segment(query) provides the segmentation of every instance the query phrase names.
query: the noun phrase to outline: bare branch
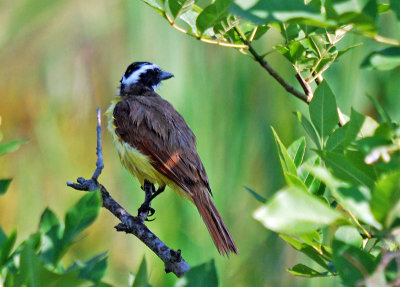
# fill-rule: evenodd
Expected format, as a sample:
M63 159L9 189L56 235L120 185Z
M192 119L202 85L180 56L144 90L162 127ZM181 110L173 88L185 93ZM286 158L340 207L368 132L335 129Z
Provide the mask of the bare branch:
M170 248L155 235L144 223L147 217L147 213L136 217L127 212L119 203L114 200L104 186L98 182L98 178L100 175L104 166L103 161L101 142L101 122L100 107L97 110L97 156L96 169L91 179L87 180L81 177L77 178L77 183L71 182L67 182L67 185L77 190L82 190L89 191L100 190L103 201L103 207L110 211L114 216L118 218L121 222L115 227L117 231L123 231L134 235L152 250L164 263L166 273L173 272L177 277L181 277L190 269L190 265L181 257L181 250L176 251ZM147 194L152 191L146 190L146 199L149 195Z

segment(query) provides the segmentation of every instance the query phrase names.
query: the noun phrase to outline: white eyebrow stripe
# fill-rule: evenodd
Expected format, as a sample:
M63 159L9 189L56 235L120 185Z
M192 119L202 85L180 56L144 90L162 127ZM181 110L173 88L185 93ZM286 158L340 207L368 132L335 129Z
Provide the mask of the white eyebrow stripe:
M121 83L125 85L131 85L137 83L141 74L145 73L148 70L158 68L158 66L154 64L146 64L142 66L139 69L133 73L127 78L126 79L125 74L123 77Z

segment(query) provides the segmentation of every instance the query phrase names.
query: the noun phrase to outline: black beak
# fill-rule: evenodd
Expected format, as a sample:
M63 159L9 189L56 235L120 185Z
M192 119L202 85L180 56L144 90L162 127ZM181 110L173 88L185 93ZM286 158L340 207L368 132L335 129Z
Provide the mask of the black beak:
M160 77L161 82L162 80L166 80L171 78L175 76L173 74L168 72L162 71Z

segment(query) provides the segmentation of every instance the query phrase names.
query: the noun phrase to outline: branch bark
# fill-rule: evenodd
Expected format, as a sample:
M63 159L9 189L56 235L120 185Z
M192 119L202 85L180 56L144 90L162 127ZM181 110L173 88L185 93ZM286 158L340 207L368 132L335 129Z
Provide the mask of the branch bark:
M181 249L176 251L170 248L155 235L144 223L147 218L147 214L142 213L137 216L133 216L129 213L117 202L113 198L103 185L98 182L98 179L104 167L101 143L101 120L100 107L97 110L97 144L96 155L97 153L96 169L91 179L87 180L81 177L78 178L76 183L72 182L67 182L67 186L71 187L77 190L91 191L100 190L103 201L103 207L110 211L111 213L121 221L115 228L118 231L123 231L131 234L135 236L139 239L157 255L164 263L166 273L173 272L177 277L181 277L190 269L190 265L181 257ZM150 193L151 195L151 190L145 190L146 195ZM145 185L146 189L152 188L151 185Z
M242 35L239 30L235 26L235 31L238 35L243 43L248 46L248 50L259 64L276 80L277 80L280 85L285 88L285 90L291 94L292 94L304 102L308 104L309 102L307 95L301 92L295 88L283 79L270 65L262 56L258 54L249 41L243 36Z

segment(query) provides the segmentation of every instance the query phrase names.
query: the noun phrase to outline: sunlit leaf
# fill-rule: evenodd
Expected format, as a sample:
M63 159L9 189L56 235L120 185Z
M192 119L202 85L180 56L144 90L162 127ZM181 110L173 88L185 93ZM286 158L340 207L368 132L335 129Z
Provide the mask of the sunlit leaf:
M354 186L350 186L345 183L334 177L326 167L320 166L317 167L309 165L305 167L317 178L324 182L331 191L333 196L344 209L349 211L353 213L358 219L378 229L382 228L381 227L380 223L376 221L371 211L370 204L371 198L369 190L364 188L357 188Z
M310 232L318 228L332 224L338 224L344 218L341 214L331 208L318 198L296 187L292 186L277 192L272 199L268 201L265 205L256 210L253 215L255 219L259 220L265 227L276 232L290 234L300 234Z

